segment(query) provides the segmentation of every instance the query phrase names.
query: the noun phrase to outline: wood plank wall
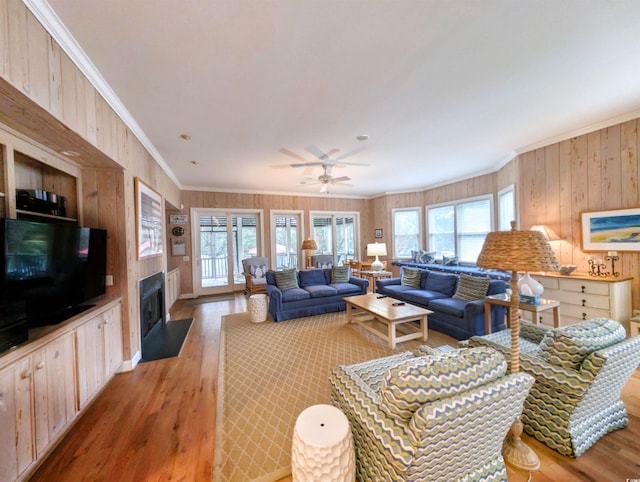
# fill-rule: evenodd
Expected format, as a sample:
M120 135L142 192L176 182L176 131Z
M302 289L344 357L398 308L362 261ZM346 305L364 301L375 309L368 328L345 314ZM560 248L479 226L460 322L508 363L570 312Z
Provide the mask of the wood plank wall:
M521 154L514 162L517 166L517 188L519 195L521 228L526 229L536 224L545 224L551 227L562 240L551 242L561 264L574 264L578 266L577 271L588 271L587 254L582 251L580 218L582 212L640 207L638 149L640 142L638 130L640 118L629 121ZM616 266L623 276L634 277L632 288L634 309L640 308L640 253L617 251L621 261ZM588 253L599 256L603 253Z

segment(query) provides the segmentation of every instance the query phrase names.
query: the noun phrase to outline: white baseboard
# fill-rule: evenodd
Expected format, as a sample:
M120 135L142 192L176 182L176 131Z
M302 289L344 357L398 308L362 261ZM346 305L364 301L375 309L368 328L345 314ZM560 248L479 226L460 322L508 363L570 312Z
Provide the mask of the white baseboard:
M122 365L121 370L120 368L119 373L133 371L134 369L140 361L141 359L141 352L139 351L134 354L134 355L131 360L125 360Z

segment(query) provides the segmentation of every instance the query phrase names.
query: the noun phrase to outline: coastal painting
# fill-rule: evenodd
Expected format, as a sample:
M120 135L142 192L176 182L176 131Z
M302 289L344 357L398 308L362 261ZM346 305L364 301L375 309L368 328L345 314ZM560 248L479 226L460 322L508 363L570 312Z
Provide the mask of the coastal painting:
M594 212L585 212L581 214L582 228L582 245L583 251L640 251L640 207L631 209L624 209Z

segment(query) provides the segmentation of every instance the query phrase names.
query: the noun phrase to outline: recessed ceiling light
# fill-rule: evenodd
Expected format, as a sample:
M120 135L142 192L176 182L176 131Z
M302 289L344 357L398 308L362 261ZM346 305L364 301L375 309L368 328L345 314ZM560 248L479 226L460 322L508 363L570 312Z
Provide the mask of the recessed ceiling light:
M181 134L180 137L185 140L190 140L191 138L191 136L187 134Z
M364 141L368 140L369 136L366 134L362 134L360 135L359 135L355 138L359 141Z
M62 150L64 151L60 151L60 153L66 156L73 157L77 157L81 155L78 152L70 150Z
M197 165L197 161L193 160L191 161L190 161L193 165Z

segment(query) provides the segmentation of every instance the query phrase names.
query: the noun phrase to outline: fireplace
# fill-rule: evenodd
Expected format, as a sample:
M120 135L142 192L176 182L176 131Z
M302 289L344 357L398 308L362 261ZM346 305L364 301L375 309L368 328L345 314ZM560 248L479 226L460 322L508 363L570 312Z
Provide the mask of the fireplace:
M165 298L164 293L165 288L164 273L160 272L139 281L141 338L142 341L157 323L166 324Z

